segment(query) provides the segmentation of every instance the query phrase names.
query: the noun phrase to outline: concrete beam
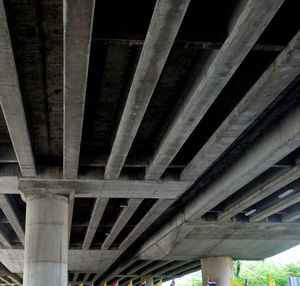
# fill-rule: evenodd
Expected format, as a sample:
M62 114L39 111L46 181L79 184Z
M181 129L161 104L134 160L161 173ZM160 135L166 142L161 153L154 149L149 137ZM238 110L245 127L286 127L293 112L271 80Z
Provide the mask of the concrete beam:
M165 265L170 263L170 261L166 260L162 261L161 261L154 265L155 266L150 267L141 273L140 274L141 276L150 275L148 274L154 275L155 271L156 270Z
M82 129L84 113L86 90L91 42L93 22L94 12L95 0L84 1L76 0L64 0L64 88L64 104L63 157L64 178L76 178L77 176L80 152Z
M95 203L87 231L84 240L82 249L87 250L89 249L92 242L97 229L101 220L102 216L104 212L109 199L107 198L97 198Z
M252 0L250 1L243 1L241 6L232 19L233 24L229 35L222 47L218 52L213 54L199 74L193 83L179 111L170 126L155 153L146 172L145 179L152 180L158 180L196 127L214 101L220 93L249 52L264 30L284 1L282 0L270 0L262 1Z
M174 200L168 199L161 199L156 202L143 218L130 233L122 243L119 248L123 250L127 249L148 227L159 218L164 211L174 202Z
M78 272L74 273L74 274L73 278L72 283L76 283L79 275L79 272Z
M24 108L15 63L10 37L5 11L3 1L1 0L0 3L0 79L0 102L7 126L19 165L22 175L31 177L36 175L36 168L28 130Z
M111 230L109 235L106 238L102 245L101 249L108 250L111 245L117 236L126 224L137 209L140 205L142 203L143 199L129 199L127 206L123 209L114 225Z
M175 199L185 190L190 186L190 182L170 181L163 181L155 182L157 181L131 180L100 180L86 179L83 177L77 180L35 179L19 179L19 188L23 190L39 190L47 188L62 190L60 189L68 189L73 190L75 187L75 197L124 198L155 198L159 199L163 198L168 199ZM15 193L19 193L18 188L14 189ZM0 178L0 194L1 192L1 176ZM7 180L3 180L5 186ZM12 190L8 189L11 194Z
M11 226L15 232L21 243L24 245L25 241L25 234L23 229L15 212L9 201L5 195L1 194L0 195L0 207L8 220Z
M82 282L87 282L89 277L91 273L86 273Z
M0 194L20 194L20 192L18 188L18 177L12 176L0 176Z
M287 208L299 202L300 202L300 192L296 192L298 193L292 194L282 199L276 198L275 198L271 201L267 202L267 206L262 206L252 215L249 218L250 221L260 221Z
M181 175L181 180L186 181L194 181L206 171L214 162L250 125L272 102L296 77L300 71L300 32L298 32L287 46L268 68L233 110L216 131L199 151L183 171Z
M0 228L0 243L6 248L11 248L11 244L10 243L6 237L2 232Z
M17 285L22 285L22 281L17 275L11 274L12 275L8 275L8 278L12 281Z
M129 93L128 98L122 116L112 148L111 153L105 171L105 179L117 179L119 176L132 144L151 98L177 34L186 11L191 0L157 0L149 28Z
M300 210L296 210L292 212L287 214L282 215L282 219L281 217L282 222L286 223L287 222L291 222L295 221L295 220L300 218Z
M219 215L218 213L218 220L223 221L229 220L232 217L244 210L274 193L300 177L300 166L296 166L288 170L284 169L285 170L279 169L272 173L272 174L261 181L260 180L254 184L249 185L244 188L242 194L239 194L232 200L229 203Z
M127 275L131 275L135 273L152 262L153 261L143 261L141 262L136 266L131 269L131 270L126 273Z
M278 121L276 126L261 136L240 158L231 168L226 171L216 180L200 193L198 197L189 203L185 210L186 219L191 220L197 220L204 214L254 179L268 169L274 164L292 152L300 146L300 108L299 106L292 110L285 117Z
M200 261L195 261L194 263L190 264L189 264L185 266L184 265L174 272L172 272L172 275L167 274L165 275L171 276L175 276L179 274L184 272L185 273L193 269L198 268L200 269L201 265Z
M179 261L167 267L154 273L153 275L157 277L158 276L160 276L166 273L171 272L171 271L180 267L188 263L186 262L188 261Z
M279 161L300 146L300 107L298 106L290 111L270 130L257 139L255 143L227 170L214 181L204 189L191 201L187 204L182 213L178 213L154 235L144 243L144 248L139 251L145 251L153 245L157 243L167 235L186 221L197 221L207 212L224 200L243 187L268 169L274 164Z

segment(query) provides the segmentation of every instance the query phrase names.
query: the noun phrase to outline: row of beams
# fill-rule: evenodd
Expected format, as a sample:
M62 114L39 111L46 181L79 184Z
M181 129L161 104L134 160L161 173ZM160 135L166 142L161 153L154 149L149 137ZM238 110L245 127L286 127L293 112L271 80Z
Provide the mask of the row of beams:
M263 206L262 206L252 215L249 218L250 221L260 221L268 217L285 209L299 202L300 202L300 191L296 193L288 196L282 199L275 198L267 203L269 207Z
M137 209L140 205L142 203L143 199L129 199L127 206L123 209L114 225L111 230L109 235L106 238L101 248L102 249L107 251L117 236L126 224Z
M179 261L175 263L154 273L154 276L160 276L175 269L184 265L188 263L185 261Z
M233 17L234 24L228 37L219 51L213 55L214 58L208 61L206 65L195 80L184 101L181 108L175 118L155 153L153 158L146 172L146 179L158 180L196 127L214 101L247 55L264 30L284 1L282 0L267 0L263 1L257 0L252 0L241 3L243 4ZM191 179L189 175L184 177Z
M135 273L144 267L151 263L151 261L143 261L141 262L136 266L131 269L131 270L126 273L126 275L131 275Z
M19 165L23 176L36 176L36 171L33 153L30 141L22 99L13 52L11 44L8 26L4 7L3 0L1 0L0 3L0 78L0 102L7 126Z
M142 233L150 227L152 223L156 221L161 215L174 201L175 200L165 199L161 199L156 202L143 218L130 233L122 243L119 248L122 250L124 250L128 248Z
M240 158L231 168L226 171L216 180L204 190L202 191L200 195L187 206L185 212L186 218L193 219L198 219L207 212L247 184L272 166L300 146L300 108L299 106L290 111L285 118L281 119L274 128L262 135Z
M263 180L258 182L253 185L246 186L246 188L242 194L237 194L237 196L225 207L223 212L218 215L218 220L223 221L227 220L241 212L249 207L254 204L262 200L300 177L300 166L296 166L288 170L278 170Z
M2 194L0 194L0 207L8 220L11 226L15 232L19 239L22 244L24 245L25 241L25 235L24 231L14 210L6 196Z
M260 175L276 163L300 146L300 107L298 106L291 110L282 118L277 123L274 127L264 134L262 134L236 162L213 182L204 189L191 201L187 205L183 211L184 215L178 213L163 226L158 233L146 241L146 242L139 252L144 252L180 225L185 221L197 221L207 212Z
M249 91L226 119L200 150L193 159L183 171L181 175L181 180L189 180L193 181L206 171L209 166L230 146L270 104L296 77L299 73L300 59L300 33L299 31L289 44L284 50L269 67Z
M65 178L77 178L80 149L83 121L87 81L92 31L94 12L95 0L84 1L78 0L64 0L65 17L64 22L64 112L63 135L63 165Z
M170 261L164 260L166 261L161 261L155 264L154 266L150 267L142 272L140 275L143 276L151 274L153 277L153 273L155 273L155 270L159 269L159 268L164 266L165 265L170 263Z
M128 96L110 155L105 171L105 179L118 179L122 168L142 120L168 56L186 11L191 0L157 0L156 4L145 41Z
M109 199L107 198L97 198L95 203L87 231L84 240L82 249L86 250L89 249L95 235L97 229L101 220L103 214L107 205Z

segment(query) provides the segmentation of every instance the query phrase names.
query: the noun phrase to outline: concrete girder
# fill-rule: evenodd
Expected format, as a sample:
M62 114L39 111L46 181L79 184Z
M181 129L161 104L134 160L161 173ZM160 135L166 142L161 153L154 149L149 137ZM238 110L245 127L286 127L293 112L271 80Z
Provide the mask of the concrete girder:
M11 205L9 201L5 195L1 194L0 195L0 207L8 220L11 226L15 232L21 243L24 245L25 239L25 234L23 229L16 214Z
M63 167L64 177L70 179L76 178L78 170L84 112L86 91L92 31L94 14L95 0L84 1L76 0L64 0L64 89L64 106L63 139Z
M26 120L18 78L10 37L3 1L4 0L0 0L0 40L1 38L0 47L0 102L7 126L21 172L23 176L32 177L36 175L36 167Z
M210 58L193 83L179 111L170 126L155 153L146 172L145 178L149 180L159 180L161 176L198 124L217 97L244 59L284 1L280 0L276 1L271 0L263 1L243 1L241 6L232 18L232 24L230 34L222 46L223 47Z
M153 236L146 241L138 252L143 252L158 242L169 233L182 224L187 221L198 221L204 214L224 200L247 184L268 169L274 164L280 160L300 146L300 107L298 106L291 110L278 122L276 126L258 138L256 142L227 170L222 174L213 182L204 189L191 201L187 204L182 213L178 213Z
M101 249L105 249L106 251L110 247L114 240L126 224L137 209L140 205L142 203L143 199L129 199L127 206L123 209L114 225L111 230L110 233L106 238L102 245Z
M127 100L112 148L105 171L105 179L117 179L119 176L132 144L147 108L168 56L186 11L191 0L157 0L156 4L145 41L132 83Z
M3 186L7 186L10 181L14 182L13 188L8 186L8 193L12 193L19 194L19 189L14 187L18 185L20 189L26 189L31 190L48 188L61 190L62 189L75 189L75 197L118 198L142 198L165 199L175 199L192 184L188 182L172 181L160 181L128 180L103 180L91 179L84 177L82 177L76 180L62 180L46 178L39 178L31 180L21 178L15 182L15 178L0 177L0 192L5 193L6 188L1 189L1 184L3 179ZM17 183L19 180L19 186Z
M218 220L223 221L229 220L232 217L251 206L272 194L300 177L300 166L296 166L289 169L279 169L264 180L258 182L245 187L242 194L237 196L237 197L229 202L229 203L219 215L218 213Z
M293 212L286 214L282 215L282 222L291 222L295 221L295 220L300 218L300 210L294 210Z
M136 266L134 267L125 274L130 275L131 275L135 273L146 266L152 262L153 261L148 261L146 260L141 262Z
M168 260L164 260L166 261L161 261L155 264L154 266L150 267L144 271L140 273L141 276L150 275L148 274L154 275L156 269L158 269L163 266L170 263Z
M262 206L252 215L250 215L249 220L252 221L260 221L272 215L300 202L300 192L296 192L298 193L292 194L282 199L276 198L275 198L271 201L268 202L268 206Z
M97 198L95 203L87 231L85 237L83 244L82 249L86 250L89 249L94 237L97 230L102 217L106 207L109 200L108 198Z
M135 227L121 244L119 248L123 250L127 249L148 227L159 218L162 214L174 201L175 200L167 199L161 199L157 201L142 219Z
M181 180L186 181L194 181L204 173L214 162L247 128L297 76L300 72L300 32L298 32L283 51L273 62L259 79L252 87L215 132L206 143L198 152L181 174Z

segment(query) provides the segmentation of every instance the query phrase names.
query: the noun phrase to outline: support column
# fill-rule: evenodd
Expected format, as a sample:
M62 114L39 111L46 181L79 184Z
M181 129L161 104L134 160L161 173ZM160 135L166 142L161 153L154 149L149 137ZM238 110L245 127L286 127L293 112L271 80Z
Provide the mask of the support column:
M153 276L143 276L145 277L141 277L141 284L145 279L146 281L146 286L153 286L154 282L153 284Z
M26 216L25 245L24 268L24 286L37 286L67 285L68 251L68 201L67 197L60 195L48 194L34 195L29 196L25 199L27 203Z
M228 257L210 257L208 258L202 258L201 261L202 276L203 286L207 285L207 280L209 277L209 280L216 281L216 285L219 286L228 286L230 285L229 281L229 277L234 277L232 258Z

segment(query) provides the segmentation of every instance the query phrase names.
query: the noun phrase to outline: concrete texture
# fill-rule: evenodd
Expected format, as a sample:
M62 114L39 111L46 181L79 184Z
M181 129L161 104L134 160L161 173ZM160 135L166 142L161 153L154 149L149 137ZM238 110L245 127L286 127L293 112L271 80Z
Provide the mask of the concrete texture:
M158 180L198 124L221 91L225 86L244 59L263 31L283 2L282 0L276 1L250 1L244 2L241 8L232 17L232 26L228 37L219 51L213 54L211 58L201 70L198 75L188 93L187 96L175 118L166 133L155 153L146 172L145 178L149 180Z
M66 285L68 280L68 199L63 196L47 194L39 196L32 196L27 198L26 228L25 239L24 270L24 286L51 285Z
M186 11L191 0L158 0L156 4L148 31L131 86L122 116L107 165L105 169L105 179L117 179L121 172L122 168L147 108L154 90L161 74Z
M207 169L249 126L273 101L296 77L299 73L300 69L300 31L294 37L289 44L274 61L234 109L213 135L199 151L193 159L189 163L187 167L181 172L181 179L184 181L194 181L207 170Z
M105 271L122 253L121 251L87 250L80 250L70 249L68 252L68 270L74 272L91 272L95 273L99 271L100 274ZM0 262L4 264L12 273L23 273L24 265L24 249L0 249Z
M233 267L233 263L232 258L228 257L210 257L206 258L202 258L201 260L202 280L203 285L206 285L208 279L214 281L216 281L217 286L229 286L230 284L229 277L234 277Z
M16 155L23 176L35 176L36 174L35 162L32 150L22 99L19 83L10 37L3 1L4 0L0 0L0 36L1 40L0 47L0 102L10 136Z
M93 23L95 0L85 1L64 0L64 5L64 92L64 145L63 149L64 171L64 177L69 179L77 177L80 151L81 137L85 103L86 89L88 70L90 50L91 39Z

